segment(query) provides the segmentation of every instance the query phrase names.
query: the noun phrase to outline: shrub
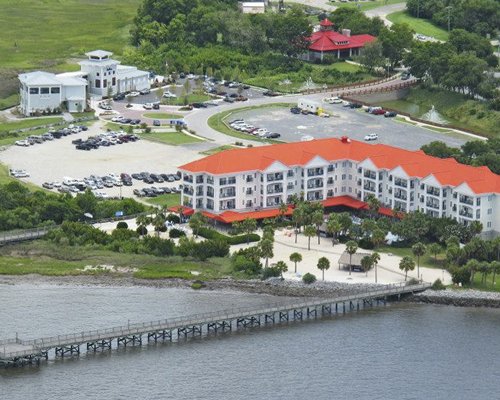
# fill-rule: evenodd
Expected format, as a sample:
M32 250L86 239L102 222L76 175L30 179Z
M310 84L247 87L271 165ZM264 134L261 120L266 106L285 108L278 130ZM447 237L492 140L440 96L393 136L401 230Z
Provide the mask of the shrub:
M302 278L302 281L306 284L311 284L315 282L316 281L316 277L315 275L310 273L306 273Z
M231 259L231 263L234 271L240 271L244 272L249 275L252 276L258 275L262 271L262 266L260 262L236 253Z
M374 249L375 246L374 245L370 238L363 237L359 242L359 246L360 248L369 250Z
M180 223L180 217L178 215L171 213L166 216L166 220L175 224L176 223Z
M412 278L407 281L407 285L415 285L420 283L420 281L419 280L415 278Z
M470 283L471 272L469 268L464 266L462 267L455 267L451 268L449 272L451 273L452 281L453 283L458 284L466 285Z
M196 280L191 284L191 288L195 290L198 290L206 286L204 284L202 281Z
M205 227L201 227L198 232L199 236L204 238L213 240L217 239L226 241L229 245L233 245L242 244L247 242L247 235L243 234L238 236L228 236L221 233L213 229ZM258 242L260 239L260 235L253 233L248 235L248 242Z
M128 225L125 221L121 221L117 223L116 229L128 229Z
M178 238L184 236L186 236L186 233L183 231L179 229L174 228L169 231L169 237L172 238Z
M447 288L445 286L440 279L436 279L432 285L431 288L433 290L443 290Z
M281 277L281 273L279 269L275 267L267 267L269 268L264 268L262 272L262 279L265 279L263 280L273 277Z
M142 226L140 226L136 228L136 232L140 235L142 236L147 235L148 231L146 227Z

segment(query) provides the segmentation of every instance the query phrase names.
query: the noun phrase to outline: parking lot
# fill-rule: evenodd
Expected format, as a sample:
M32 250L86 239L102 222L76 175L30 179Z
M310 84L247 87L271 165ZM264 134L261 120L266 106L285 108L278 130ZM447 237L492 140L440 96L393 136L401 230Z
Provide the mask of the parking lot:
M444 141L450 146L459 147L471 138L458 134L445 134L416 126L379 115L368 114L361 109L351 109L344 107L340 104L328 104L322 103L322 107L331 117L325 118L314 115L292 114L288 108L278 107L264 108L232 113L231 120L243 119L246 123L281 134L280 140L288 142L299 141L305 136L317 139L332 137L340 137L346 135L353 139L364 140L365 136L375 132L380 139L369 143L381 143L413 150L417 150L423 145L436 140Z
M71 135L47 142L43 146L35 145L27 147L11 146L0 153L0 162L4 163L13 169L26 171L30 176L22 179L36 184L40 186L45 182L63 181L64 177L69 177L80 180L91 175L102 176L113 174L118 176L122 173L132 174L147 171L153 173L176 174L177 166L191 161L200 157L199 150L190 149L189 145L185 146L169 146L152 142L146 140L100 148L95 151L77 151L72 143L76 136ZM179 187L179 181L149 184L134 178L132 186L121 186L105 187L99 190L110 196L120 196L133 197L133 189L139 189L152 186ZM96 122L85 134L90 135L96 135L103 131L101 122Z

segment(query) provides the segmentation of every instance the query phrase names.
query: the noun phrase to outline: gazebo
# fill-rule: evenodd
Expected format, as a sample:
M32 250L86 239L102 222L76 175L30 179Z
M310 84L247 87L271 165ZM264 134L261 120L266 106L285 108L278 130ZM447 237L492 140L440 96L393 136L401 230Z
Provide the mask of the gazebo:
M344 251L341 256L338 262L339 266L339 271L342 267L344 269L348 268L352 265L352 270L356 270L363 271L361 261L365 256L369 256L372 254L368 253L356 253L352 254L352 262L350 254L345 251Z

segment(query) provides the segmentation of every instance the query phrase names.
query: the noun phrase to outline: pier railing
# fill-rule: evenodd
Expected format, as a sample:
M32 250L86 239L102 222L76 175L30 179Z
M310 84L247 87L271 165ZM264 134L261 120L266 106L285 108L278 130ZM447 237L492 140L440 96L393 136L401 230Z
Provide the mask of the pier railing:
M141 323L134 323L121 326L48 337L27 340L15 339L0 340L0 355L2 355L2 346L4 347L3 358L21 357L34 352L53 348L93 342L134 335L139 335L157 331L172 330L185 327L211 323L219 321L228 321L247 317L264 315L279 312L285 312L316 307L329 304L353 301L363 299L370 299L425 290L430 287L430 283L422 283L413 285L399 284L385 285L379 288L347 295L330 298L314 298L306 301L270 304L261 308L251 307L241 307L213 312L201 313L188 316L182 316ZM6 351L9 345L24 346L23 350Z

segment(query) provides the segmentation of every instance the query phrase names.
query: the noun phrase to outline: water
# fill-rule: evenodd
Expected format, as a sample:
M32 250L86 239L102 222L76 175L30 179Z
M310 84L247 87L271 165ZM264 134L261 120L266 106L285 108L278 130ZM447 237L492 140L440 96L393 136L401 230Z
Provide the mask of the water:
M422 115L421 119L428 121L445 125L449 123L448 122L435 108L433 104L430 110Z
M500 310L405 304L399 303L327 319L244 331L207 338L124 349L72 359L52 361L38 368L0 370L0 399L184 399L492 399L500 399L500 347L498 343L500 323ZM21 337L69 332L137 321L144 321L188 313L217 310L235 306L266 304L278 299L269 296L224 292L211 292L171 289L73 287L16 285L0 287L0 338L9 337L17 330Z

